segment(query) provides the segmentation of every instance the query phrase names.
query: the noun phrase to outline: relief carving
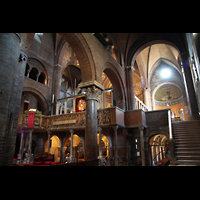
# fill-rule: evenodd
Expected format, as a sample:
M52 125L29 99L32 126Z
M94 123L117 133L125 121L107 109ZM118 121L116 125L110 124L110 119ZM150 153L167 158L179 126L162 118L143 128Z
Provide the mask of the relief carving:
M86 100L92 100L90 99L97 100L98 96L101 94L101 90L99 89L95 86L90 86L92 87L84 88L81 90L86 93L85 96L86 96Z

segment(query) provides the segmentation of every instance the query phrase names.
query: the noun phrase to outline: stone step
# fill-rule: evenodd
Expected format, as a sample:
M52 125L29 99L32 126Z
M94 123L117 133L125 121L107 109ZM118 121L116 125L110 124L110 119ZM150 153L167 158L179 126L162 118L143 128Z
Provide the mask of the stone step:
M182 147L180 148L175 148L175 152L200 152L200 147Z
M190 155L186 156L182 155L184 156L177 155L177 159L180 160L193 160L197 161L195 160L200 161L200 156Z
M175 154L176 152L177 157L182 156L192 156L190 157L194 156L197 157L195 156L200 156L200 150L199 152L197 151L191 151L177 152L176 150Z
M170 161L170 166L189 166L196 165L200 166L200 121L188 121L186 122L178 122L172 123L172 130L174 138L175 146L175 155L177 159L177 161Z
M194 143L195 144L200 143L200 140L186 140L188 139L184 140L183 139L179 140L176 140L175 138L175 142L176 144L183 143Z
M187 149L196 150L194 151L199 150L199 145L197 146L198 145L194 146L193 144L178 144L180 145L175 145L175 150L181 149L184 148L189 148Z
M182 134L178 135L174 135L174 138L180 139L179 138L181 139L182 137L183 139L188 138L189 139L196 138L200 139L200 135L185 135L187 134L183 135L185 134Z
M177 142L182 141L200 141L200 137L177 137L175 138Z
M170 166L200 166L200 161L192 160L178 160L176 161L170 161L169 167Z

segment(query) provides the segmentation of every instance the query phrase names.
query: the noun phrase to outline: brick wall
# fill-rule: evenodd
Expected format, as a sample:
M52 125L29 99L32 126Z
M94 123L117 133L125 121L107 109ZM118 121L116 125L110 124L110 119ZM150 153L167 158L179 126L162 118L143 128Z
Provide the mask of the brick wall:
M25 67L24 62L19 64L20 45L19 47L20 41L20 35L12 33L1 33L0 36L0 84L1 91L0 98L0 165L12 165L12 161L14 154L15 145L16 139L16 131L17 127L19 110L20 106L22 89Z

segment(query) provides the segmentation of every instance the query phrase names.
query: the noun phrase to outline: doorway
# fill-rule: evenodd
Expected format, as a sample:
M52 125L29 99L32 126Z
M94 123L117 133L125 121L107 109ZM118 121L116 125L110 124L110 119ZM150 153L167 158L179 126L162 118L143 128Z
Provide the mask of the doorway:
M60 162L61 153L60 149L61 151L61 147L60 138L59 140L58 136L54 135L52 137L51 135L50 141L50 145L49 152L50 154L54 154L54 161L56 162ZM47 152L48 146L48 139L45 144L45 149Z
M157 135L152 136L149 141L150 152L151 156L151 164L152 166L156 166L160 164L164 159L167 160L166 158L170 157L168 155L169 145L168 140L166 136L161 134L157 134Z

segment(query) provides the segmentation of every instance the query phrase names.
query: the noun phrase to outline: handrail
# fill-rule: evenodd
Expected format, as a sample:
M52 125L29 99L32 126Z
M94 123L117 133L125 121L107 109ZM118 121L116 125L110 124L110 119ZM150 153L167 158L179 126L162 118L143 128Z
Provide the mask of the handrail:
M136 109L143 109L144 111L148 111L148 107L136 96L135 95L136 105Z
M152 161L156 160L155 159L158 155L159 154L163 152L163 151L167 152L168 151L168 147L165 151L165 149L161 151L157 154L156 155L153 159ZM153 163L155 164L159 162L158 160L157 162Z

